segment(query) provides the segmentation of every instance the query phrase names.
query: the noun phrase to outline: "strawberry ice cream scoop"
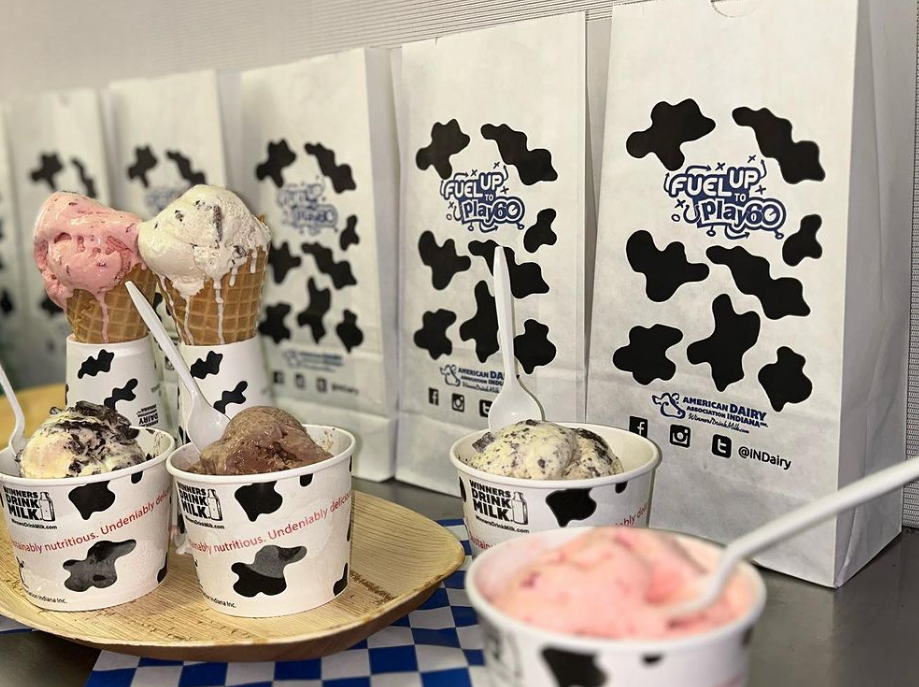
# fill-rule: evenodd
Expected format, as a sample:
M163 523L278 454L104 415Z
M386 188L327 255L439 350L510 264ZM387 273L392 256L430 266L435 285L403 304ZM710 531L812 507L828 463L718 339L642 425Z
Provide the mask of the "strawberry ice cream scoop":
M42 206L34 229L34 257L43 279L46 291L51 300L65 310L67 302L76 290L85 290L102 301L105 294L121 282L130 270L142 263L137 246L138 223L142 220L133 214L117 211L84 196L67 192L56 192L48 198Z
M599 528L572 540L562 547L545 553L512 576L490 599L497 608L512 617L538 627L562 633L600 638L641 640L675 638L708 631L730 623L748 611L752 603L752 592L738 574L734 577L719 600L696 617L675 619L666 607L701 591L694 582L708 571L680 543L665 533L640 528Z

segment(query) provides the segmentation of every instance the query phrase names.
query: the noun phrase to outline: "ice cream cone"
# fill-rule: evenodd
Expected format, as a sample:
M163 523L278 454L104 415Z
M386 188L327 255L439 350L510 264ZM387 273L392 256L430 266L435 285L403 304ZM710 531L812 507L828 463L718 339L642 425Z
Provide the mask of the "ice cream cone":
M146 336L148 331L140 315L137 311L125 286L125 282L132 280L148 300L152 300L156 284L156 276L152 271L139 264L127 273L122 281L112 289L105 293L101 300L86 290L77 289L67 301L66 314L76 340L83 343L118 343L136 340Z

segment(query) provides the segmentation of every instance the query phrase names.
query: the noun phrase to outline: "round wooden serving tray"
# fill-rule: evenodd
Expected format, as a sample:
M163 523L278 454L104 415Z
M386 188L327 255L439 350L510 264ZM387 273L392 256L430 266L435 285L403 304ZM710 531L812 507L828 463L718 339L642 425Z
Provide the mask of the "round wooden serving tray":
M157 590L139 600L99 611L70 613L42 610L28 603L22 589L5 525L0 526L0 614L34 628L97 648L160 659L215 661L268 661L315 658L348 648L422 604L434 591L439 583L461 565L465 556L462 546L447 530L423 516L379 498L356 492L354 496L354 522L350 579L347 590L330 603L309 612L274 618L252 619L223 615L206 607L197 582L191 557L170 552L167 578Z

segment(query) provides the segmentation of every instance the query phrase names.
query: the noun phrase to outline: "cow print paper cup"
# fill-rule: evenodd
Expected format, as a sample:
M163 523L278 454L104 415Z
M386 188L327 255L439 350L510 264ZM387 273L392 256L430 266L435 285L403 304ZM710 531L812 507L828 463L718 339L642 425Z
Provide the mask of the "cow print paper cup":
M484 553L474 561L467 576L467 590L483 630L485 660L493 687L552 687L567 686L614 687L618 685L634 687L742 687L747 684L749 665L749 647L754 626L764 609L766 593L762 578L749 564L742 563L739 570L750 593L751 604L746 613L732 623L711 631L674 639L650 640L616 640L573 636L534 627L503 614L488 600L511 575L545 551L559 547L572 538L586 532L586 527L540 533L506 542ZM697 561L712 567L720 554L720 547L691 537L676 535Z
M152 457L140 465L93 476L53 479L28 479L19 477L19 467L10 448L0 451L0 488L3 509L23 589L29 601L39 607L57 611L84 611L106 608L136 599L154 590L166 576L171 488L171 482L165 463L174 446L174 438L160 430L141 428L137 440L142 450Z
M186 471L198 461L198 452L191 443L176 450L166 464L173 477L200 586L211 608L225 614L248 617L280 616L306 611L327 603L344 591L349 579L351 528L351 459L356 439L346 431L324 426L303 425L312 438L334 457L308 467L255 475L223 476L197 474Z
M479 431L466 436L455 443L451 450L451 459L459 474L460 494L463 502L464 516L473 556L501 542L529 533L568 527L613 525L646 526L648 519L654 471L660 461L660 451L654 443L636 434L615 428L585 424L558 423L567 427L587 429L601 436L620 459L625 472L615 476L575 480L537 480L500 476L471 468L463 461L475 455L474 443L487 432Z

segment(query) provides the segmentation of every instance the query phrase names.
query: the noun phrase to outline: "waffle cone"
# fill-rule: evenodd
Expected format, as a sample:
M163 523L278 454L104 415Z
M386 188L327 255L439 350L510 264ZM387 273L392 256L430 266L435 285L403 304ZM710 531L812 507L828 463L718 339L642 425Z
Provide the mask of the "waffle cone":
M216 345L234 343L252 338L256 332L262 289L267 265L267 250L260 250L237 269L234 277L233 272L224 275L219 283L209 279L198 293L186 300L168 278L160 277L160 285L180 337L184 343L191 345Z
M104 299L104 304L92 294L84 290L76 290L67 302L66 314L76 340L83 343L119 343L137 340L147 335L148 331L125 286L125 282L132 280L148 300L152 300L156 285L156 275L141 265L136 265L116 287L106 293Z

